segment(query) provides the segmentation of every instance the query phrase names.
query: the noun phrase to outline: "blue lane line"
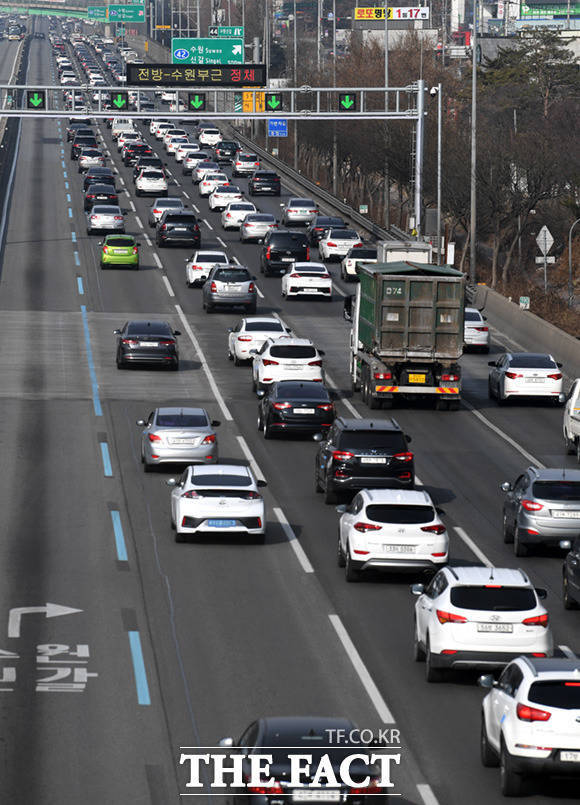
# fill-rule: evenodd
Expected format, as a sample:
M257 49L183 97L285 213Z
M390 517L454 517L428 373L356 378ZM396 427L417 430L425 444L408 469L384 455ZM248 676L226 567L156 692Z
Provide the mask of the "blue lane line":
M68 214L69 218L71 218L73 217L72 210L69 206L68 210Z
M111 477L113 473L112 468L108 446L107 442L100 442L100 445L102 457L104 472L105 477Z
M70 194L67 193L67 202L70 203L71 203L71 198Z
M90 335L86 310L86 306L81 305L81 311L83 322L85 341L89 371L91 382L94 411L96 416L102 416L103 414L99 394L99 388L94 363L91 344Z
M147 680L144 660L141 645L140 636L138 631L129 631L129 638L132 656L138 700L138 703L142 705L150 705L151 703Z
M69 184L66 180L65 182L65 189L68 190L69 188Z
M80 295L84 295L84 289L82 279L81 277L77 277L77 280L78 292Z
M115 538L117 557L119 561L127 561L128 559L123 530L119 511L115 510L111 510L111 515Z
M77 239L76 232L72 232L71 234L72 242L75 243L77 242Z
M78 251L76 251L74 252L75 262L77 266L80 266L80 259Z
M63 174L63 176L66 180L67 176L67 174L66 170ZM63 166L64 168L64 164L63 162Z
M65 168L65 161L63 160L61 160L62 167Z

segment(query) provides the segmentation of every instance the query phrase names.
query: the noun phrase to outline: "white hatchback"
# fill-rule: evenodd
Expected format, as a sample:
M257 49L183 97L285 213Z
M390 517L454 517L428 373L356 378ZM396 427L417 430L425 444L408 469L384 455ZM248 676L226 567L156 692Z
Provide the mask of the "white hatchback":
M324 352L316 348L311 340L287 336L275 339L269 338L257 352L254 348L250 352L253 356L252 374L253 380L253 387L255 391L268 387L273 383L284 380L307 380L323 382L322 356Z
M434 570L448 562L449 539L447 531L431 498L424 490L364 489L356 495L350 504L338 506L337 510L341 515L339 524L338 565L345 568L346 581L359 581L362 571L373 570Z
M272 316L245 317L234 327L229 330L228 341L228 358L233 361L235 366L239 366L243 363L252 359L251 350L260 350L265 341L269 338L277 338L291 334L291 330L279 318Z
M234 229L239 230L242 224L248 215L257 212L255 205L250 202L241 200L239 201L230 201L227 206L223 209L221 216L221 225L224 230Z
M225 251L211 250L204 249L195 251L190 258L186 259L186 283L189 288L203 284L209 275L212 268L217 264L228 265L230 262Z
M169 479L166 484L173 487L171 494L171 523L175 531L175 542L184 542L188 535L203 534L229 535L240 532L263 539L266 525L264 500L258 489L267 485L265 481L256 479L250 467L237 465L214 464L210 465L190 465L184 472L179 480Z
M202 197L207 197L219 186L226 186L230 184L230 181L228 177L225 173L211 172L207 172L199 184L199 195Z
M418 598L415 605L414 656L416 661L425 661L427 682L439 681L444 670L478 667L501 667L520 655L551 657L553 652L553 640L548 614L539 598L546 598L546 591L535 588L523 570L491 567L449 567L441 568L427 586L416 584L410 589Z
M328 301L332 301L332 279L324 263L306 262L294 262L288 272L281 278L281 296L288 298L300 296L322 297Z
M465 307L464 328L464 341L465 347L474 348L486 353L489 352L489 329L486 323L486 319L478 309Z

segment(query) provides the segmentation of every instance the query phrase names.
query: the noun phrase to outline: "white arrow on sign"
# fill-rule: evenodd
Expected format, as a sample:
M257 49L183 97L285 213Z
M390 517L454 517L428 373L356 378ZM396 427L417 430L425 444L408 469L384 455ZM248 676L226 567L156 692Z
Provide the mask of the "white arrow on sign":
M241 54L242 50L241 45L234 45L232 49L232 55L237 55Z
M536 239L537 244L539 248L543 255L547 254L554 243L554 239L550 231L545 224L540 231Z
M20 631L21 619L24 614L43 613L48 618L77 613L83 610L60 605L48 603L44 606L36 607L21 607L11 609L9 613L8 626L8 638L16 638L20 637Z

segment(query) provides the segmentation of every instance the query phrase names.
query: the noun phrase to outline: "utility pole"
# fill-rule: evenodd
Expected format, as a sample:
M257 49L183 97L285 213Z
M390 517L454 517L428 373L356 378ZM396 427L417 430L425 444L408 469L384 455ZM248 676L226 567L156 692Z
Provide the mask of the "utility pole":
M321 29L322 7L322 0L317 0L317 68L320 73L321 67L321 37L322 33Z
M385 149L384 172L384 198L385 228L389 230L390 224L390 187L389 154L389 134L388 123L385 119ZM384 36L384 54L385 52L384 71L385 101L385 110L388 110L389 104L389 94L387 90L389 83L389 38L388 9L386 0L385 1Z
M442 84L439 83L437 89L438 100L437 119L437 265L441 265L441 206L442 184Z
M470 262L469 280L473 285L476 281L476 260L477 256L476 243L477 232L476 223L476 159L477 153L476 144L477 120L477 0L473 0L472 49L472 94L471 117L471 156L470 179Z
M297 62L297 5L296 0L293 0L293 12L294 16L293 23L293 62L294 86L298 87ZM294 151L293 158L294 170L298 171L298 121L294 120Z

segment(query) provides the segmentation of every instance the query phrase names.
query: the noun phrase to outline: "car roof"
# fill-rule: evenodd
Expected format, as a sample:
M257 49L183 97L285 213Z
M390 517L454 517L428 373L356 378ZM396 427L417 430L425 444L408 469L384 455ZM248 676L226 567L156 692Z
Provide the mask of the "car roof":
M269 717L260 719L260 724L266 736L291 736L294 742L297 738L322 736L328 739L328 729L342 729L349 731L354 728L353 722L343 717L297 716L288 716L284 717Z
M559 678L563 676L569 676L580 679L580 657L559 657L545 658L521 657L520 660L537 676L541 675L542 679Z
M428 505L433 506L433 502L428 493L423 490L372 489L363 489L362 493L369 504L404 505L410 505L423 506Z
M476 314L482 315L480 310L476 309L478 308L470 307L466 307L465 310L465 312L478 313Z
M191 465L192 475L200 479L205 475L236 475L242 477L251 477L251 473L248 467L244 465L230 464L223 464L202 465Z
M360 419L341 417L336 418L335 422L345 429L353 431L367 431L372 430L379 431L402 431L399 425L393 418L377 420L379 419L362 418Z
M500 584L503 586L520 586L527 587L531 586L531 582L522 569L502 568L478 566L466 567L458 567L454 566L453 568L446 567L453 579L453 583L472 585Z
M530 467L531 472L534 477L534 480L557 481L567 481L580 482L580 470L568 468L542 468Z
M304 338L288 337L284 337L283 339L273 338L268 339L271 343L271 345L277 345L277 341L283 341L284 346L310 346L314 347L313 342L309 339Z

